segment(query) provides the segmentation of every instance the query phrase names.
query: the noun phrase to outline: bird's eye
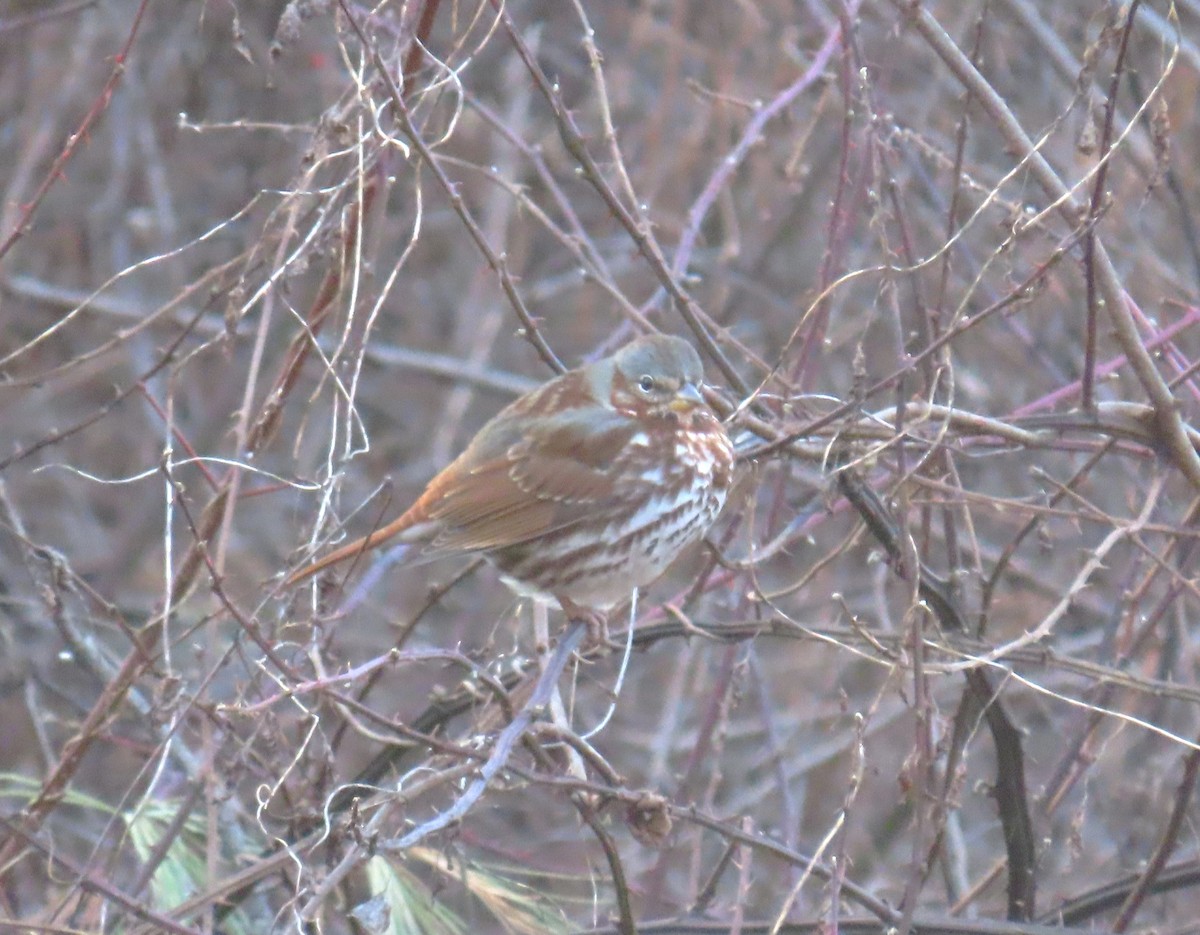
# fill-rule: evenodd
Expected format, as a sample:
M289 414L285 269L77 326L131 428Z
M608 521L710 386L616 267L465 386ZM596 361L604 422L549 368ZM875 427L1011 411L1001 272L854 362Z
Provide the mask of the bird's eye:
M650 375L643 375L640 379L638 385L642 392L647 393L651 392L655 387L655 381Z

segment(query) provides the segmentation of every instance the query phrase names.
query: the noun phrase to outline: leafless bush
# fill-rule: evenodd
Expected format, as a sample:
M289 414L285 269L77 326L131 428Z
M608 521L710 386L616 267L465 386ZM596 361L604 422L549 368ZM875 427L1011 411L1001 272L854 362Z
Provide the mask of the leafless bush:
M866 2L472 2L204 4L0 4L0 442L0 917L31 931L195 932L764 931L1036 932L1052 925L1194 931L1200 867L1192 798L1200 756L1195 545L1200 511L1197 175L1200 3ZM544 634L486 566L359 564L314 586L283 588L284 575L333 542L394 516L505 401L567 365L602 354L649 327L686 335L701 349L743 456L737 494L706 545L640 598L635 632L612 620L618 650L552 657Z

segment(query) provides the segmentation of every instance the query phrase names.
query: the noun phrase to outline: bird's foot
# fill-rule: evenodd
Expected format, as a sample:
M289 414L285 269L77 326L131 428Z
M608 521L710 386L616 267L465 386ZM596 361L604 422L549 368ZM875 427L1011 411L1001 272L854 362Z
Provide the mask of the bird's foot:
M605 612L582 606L560 596L559 603L571 623L583 623L587 629L587 637L584 648L591 649L613 645L608 637L607 616Z

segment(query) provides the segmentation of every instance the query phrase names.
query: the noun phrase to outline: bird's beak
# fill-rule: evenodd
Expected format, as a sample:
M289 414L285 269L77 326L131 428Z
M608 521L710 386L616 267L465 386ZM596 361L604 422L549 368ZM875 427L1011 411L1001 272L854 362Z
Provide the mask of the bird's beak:
M699 405L704 405L704 400L698 387L692 383L684 383L669 404L669 408L673 411L680 413L686 412Z

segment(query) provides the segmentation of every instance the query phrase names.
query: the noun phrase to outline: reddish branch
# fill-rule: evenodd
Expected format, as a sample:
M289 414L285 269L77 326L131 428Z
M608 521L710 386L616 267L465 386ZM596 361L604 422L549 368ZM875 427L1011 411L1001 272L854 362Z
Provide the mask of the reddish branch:
M106 82L76 129L69 137L40 184L22 210L13 228L0 243L0 260L6 255L17 241L27 233L35 213L54 184L64 177L64 169L82 143L88 139L91 129L107 109L113 94L122 77L149 0L140 0L132 21L129 33L122 47L113 59L113 66Z

